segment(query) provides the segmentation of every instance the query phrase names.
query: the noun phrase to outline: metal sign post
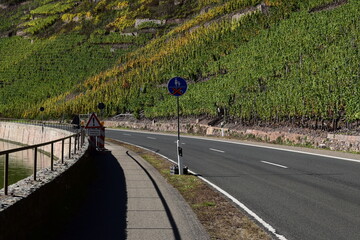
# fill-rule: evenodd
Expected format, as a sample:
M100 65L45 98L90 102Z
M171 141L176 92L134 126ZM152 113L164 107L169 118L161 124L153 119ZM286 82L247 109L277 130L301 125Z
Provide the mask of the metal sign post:
M104 110L105 108L105 104L102 102L100 102L97 107L99 107L97 108L101 110L100 111L101 113L100 114L102 120L103 117Z
M177 99L177 108L178 132L177 143L177 147L178 165L179 175L183 175L183 170L182 157L183 155L180 140L180 119L179 115L180 115L179 97L183 95L186 92L187 88L187 84L185 80L179 77L175 77L175 78L170 79L168 83L168 90L171 95L176 97Z
M42 133L44 130L44 119L43 121L44 117L43 111L46 109L44 107L40 107L40 109L39 109L41 113L41 119Z

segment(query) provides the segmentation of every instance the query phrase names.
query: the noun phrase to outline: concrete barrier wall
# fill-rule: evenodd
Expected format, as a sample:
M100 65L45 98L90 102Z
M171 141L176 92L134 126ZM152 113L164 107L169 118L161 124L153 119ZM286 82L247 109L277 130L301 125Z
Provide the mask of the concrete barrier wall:
M94 175L94 153L86 150L88 146L87 142L76 153L72 153L70 159L68 156L69 147L68 140L66 140L64 164L57 160L54 164L54 172L47 168L38 170L36 180L31 176L9 186L9 194L5 196L1 185L0 190L0 240L16 239L20 240L35 239L53 239L53 233L57 231L59 222L67 220L71 215L73 209L79 208L88 184ZM39 126L5 122L0 122L0 138L10 141L30 145L37 144L59 139L73 134L69 131ZM55 154L61 157L61 141L54 145ZM50 153L50 145L46 148L42 149Z
M70 220L73 211L80 208L86 192L88 188L89 183L95 174L95 160L91 152L87 151L69 168L63 171L57 176L49 182L41 183L40 187L26 196L22 196L18 186L11 189L15 191L13 195L9 195L8 198L16 198L16 202L4 209L0 210L0 240L9 240L14 239L18 240L39 239L54 239L54 233L58 233L66 222ZM0 194L0 205L4 202L1 193ZM31 178L22 181L27 183L31 182ZM30 183L29 186L23 186L22 188L31 189ZM36 184L40 184L38 181Z
M6 140L27 145L31 145L43 143L63 138L68 136L74 133L65 130L48 127L44 126L40 126L27 124L16 123L6 122L0 122L0 139ZM61 157L62 146L61 141L54 144L54 155L59 158ZM47 152L51 152L51 145L48 145L41 148L43 150ZM69 140L65 140L65 152L69 147Z

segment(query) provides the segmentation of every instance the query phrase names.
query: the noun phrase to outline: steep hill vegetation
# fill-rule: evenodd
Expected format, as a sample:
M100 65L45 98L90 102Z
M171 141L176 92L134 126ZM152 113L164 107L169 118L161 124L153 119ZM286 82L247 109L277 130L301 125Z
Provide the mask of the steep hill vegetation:
M244 124L257 124L285 122L303 126L311 124L315 127L335 128L357 122L360 118L360 55L359 51L360 37L360 2L356 0L192 0L135 0L131 1L115 0L85 1L64 0L60 1L38 0L23 2L19 0L8 0L0 9L0 115L11 117L37 117L39 106L45 106L44 114L50 117L58 117L64 113L68 114L95 111L99 101L106 104L105 113L110 116L120 113L131 112L137 116L156 117L168 117L176 114L175 99L167 93L166 83L173 76L182 76L190 83L187 93L180 99L182 115L223 117L227 120L240 121Z

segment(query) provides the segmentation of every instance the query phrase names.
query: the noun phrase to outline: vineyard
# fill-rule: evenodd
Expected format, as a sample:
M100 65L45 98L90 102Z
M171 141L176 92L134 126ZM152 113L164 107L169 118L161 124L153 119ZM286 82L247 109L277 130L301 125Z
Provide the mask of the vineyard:
M43 105L45 117L51 118L78 113L95 111L99 101L106 104L105 114L110 116L122 113L132 113L137 117L144 116L150 118L175 116L176 111L174 98L167 93L166 82L174 76L181 76L189 82L188 92L181 98L181 115L186 116L205 116L249 124L286 123L295 125L336 129L340 126L349 126L360 119L360 30L360 2L356 0L341 1L337 0L232 0L228 1L216 0L179 1L179 5L174 5L174 1L160 1L144 0L138 1L104 0L94 3L89 2L37 0L24 5L14 4L11 21L7 12L0 9L0 36L5 33L0 42L0 114L9 117L39 118L39 107ZM15 29L24 32L26 36L9 36ZM28 11L28 15L22 16L19 12ZM137 20L145 19L140 25L136 25Z

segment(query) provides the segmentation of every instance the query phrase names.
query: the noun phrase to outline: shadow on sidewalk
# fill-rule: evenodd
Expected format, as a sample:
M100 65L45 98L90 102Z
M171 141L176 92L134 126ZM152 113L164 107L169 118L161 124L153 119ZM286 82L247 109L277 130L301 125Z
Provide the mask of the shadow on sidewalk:
M94 153L92 161L94 161L94 173L93 180L89 183L88 190L82 200L78 209L75 209L71 218L66 222L64 226L59 226L57 236L52 239L56 240L60 240L64 239L69 240L79 240L84 239L88 240L97 239L107 240L114 239L126 239L126 221L127 197L124 173L117 160L109 151L104 153Z

